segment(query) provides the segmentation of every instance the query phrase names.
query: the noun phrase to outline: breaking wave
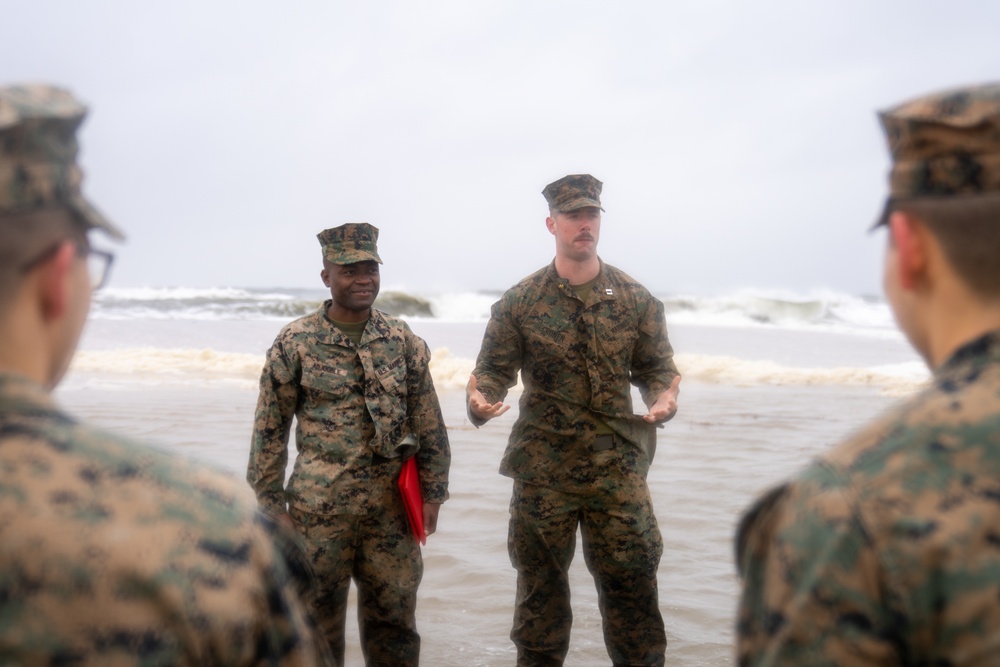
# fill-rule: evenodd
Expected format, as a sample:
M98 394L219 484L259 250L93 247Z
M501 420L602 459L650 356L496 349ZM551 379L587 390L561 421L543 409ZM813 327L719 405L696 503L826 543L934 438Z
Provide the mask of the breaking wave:
M849 295L832 291L800 294L790 292L746 290L720 296L662 295L669 323L729 327L771 327L860 333L877 336L896 335L891 313L880 297ZM251 289L224 287L203 289L189 288L112 288L96 293L91 315L94 319L117 320L125 319L252 320L289 320L314 312L329 295L321 289ZM384 290L375 305L386 312L408 318L458 322L486 321L492 305L499 297L501 292L454 292L431 294L416 294L401 290Z

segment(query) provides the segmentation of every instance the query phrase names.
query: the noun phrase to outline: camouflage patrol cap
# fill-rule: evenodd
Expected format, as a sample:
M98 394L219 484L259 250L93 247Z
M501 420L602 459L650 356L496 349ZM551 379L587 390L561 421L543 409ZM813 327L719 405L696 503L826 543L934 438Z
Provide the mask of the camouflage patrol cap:
M324 259L333 264L344 265L367 261L382 262L377 252L378 229L367 223L348 223L337 227L327 229L317 235L321 245Z
M875 226L886 224L895 203L902 200L930 197L938 198L991 193L1000 193L1000 84L993 84L955 89L918 98L879 113L879 118L886 136L893 164L889 176L889 195L882 213Z
M82 172L76 161L78 150L76 133L86 114L87 109L66 90L43 84L0 86L0 216L22 213L53 207L66 207L85 227L102 229L115 239L122 240L125 236L81 195Z
M600 199L603 183L587 173L580 175L568 175L546 186L542 192L548 203L550 209L561 212L567 212L585 207L596 207L604 210L601 206Z

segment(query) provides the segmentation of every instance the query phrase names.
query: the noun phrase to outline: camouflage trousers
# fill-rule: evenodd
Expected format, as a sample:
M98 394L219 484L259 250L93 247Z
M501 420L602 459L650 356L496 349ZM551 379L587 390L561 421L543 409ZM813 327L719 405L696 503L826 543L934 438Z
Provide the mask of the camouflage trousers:
M418 587L424 570L419 546L411 531L394 480L387 484L379 483L381 504L373 497L373 510L366 515L323 515L307 513L291 508L290 514L304 540L315 580L309 602L316 624L329 643L337 665L344 665L347 604L350 582L354 580L358 594L358 615L361 647L367 667L416 667L419 661L420 639L416 629L415 616Z
M575 549L577 525L581 530L584 558L597 586L606 647L614 665L663 665L666 641L664 624L659 610L656 574L664 546L645 480L635 473L623 473L586 495L569 494L515 480L510 512L508 547L511 561L517 572L516 606L511 638L518 650L518 667L562 666L568 650L572 619L568 571Z

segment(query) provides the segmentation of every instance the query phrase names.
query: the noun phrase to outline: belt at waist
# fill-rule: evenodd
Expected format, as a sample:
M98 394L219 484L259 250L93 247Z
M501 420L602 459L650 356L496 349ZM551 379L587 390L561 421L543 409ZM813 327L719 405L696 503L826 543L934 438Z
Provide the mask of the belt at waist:
M592 445L592 451L604 451L616 448L622 441L622 437L617 434L603 434L596 437Z

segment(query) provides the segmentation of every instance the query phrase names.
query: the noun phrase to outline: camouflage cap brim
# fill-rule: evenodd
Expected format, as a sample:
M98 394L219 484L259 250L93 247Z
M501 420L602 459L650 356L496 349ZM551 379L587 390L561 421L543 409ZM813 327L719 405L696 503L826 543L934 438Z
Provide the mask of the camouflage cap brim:
M81 220L88 228L101 230L106 233L113 239L117 241L124 241L126 238L123 232L113 224L99 211L85 199L78 195L71 198L67 205L72 211L78 215Z
M374 261L380 264L384 263L375 250L352 249L342 250L332 249L324 254L324 258L332 264L341 265L347 265L367 261Z
M594 207L604 211L599 202L593 199L585 198L581 198L566 203L559 206L558 211L562 213L570 212L576 210L587 207Z

